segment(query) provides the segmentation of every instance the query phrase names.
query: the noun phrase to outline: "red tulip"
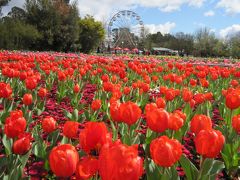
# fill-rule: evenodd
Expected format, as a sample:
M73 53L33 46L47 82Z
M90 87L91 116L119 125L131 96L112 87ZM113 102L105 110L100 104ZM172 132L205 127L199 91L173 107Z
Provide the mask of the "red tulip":
M104 76L103 74L101 78L103 82L108 82L109 80L109 79L108 75L104 74Z
M79 155L75 147L69 144L65 144L54 147L51 151L49 157L49 161L50 167L54 174L59 177L70 177L76 170L77 164L79 160Z
M205 79L200 79L200 82L202 86L203 87L207 88L209 86L209 82Z
M102 122L87 122L85 125L84 129L81 131L79 137L80 145L84 151L88 153L92 150L100 150L103 145L110 142L111 137L110 136L107 129L106 125Z
M195 99L196 104L203 104L201 103L205 102L205 95L201 93L196 94L194 97L194 101ZM191 101L190 102L191 104Z
M14 111L10 113L10 117L7 117L5 122L4 131L4 133L8 136L6 137L13 138L17 137L21 134L24 133L27 124L25 119L22 115L22 112L20 111Z
M37 84L37 79L34 77L27 77L25 80L25 84L27 89L32 90L36 88Z
M117 80L117 79L116 75L113 75L111 80L114 84Z
M158 108L156 103L148 103L150 104L146 104L145 109L145 114L151 113L153 110Z
M103 86L104 91L109 92L111 92L113 88L113 84L109 82L105 82L104 81Z
M182 97L185 102L189 102L193 97L193 93L189 90L188 89L184 89L182 93Z
M178 130L184 125L184 120L176 113L171 113L169 116L169 129L177 131Z
M116 122L121 122L121 118L119 109L120 105L120 102L119 104L116 100L114 103L113 101L110 105L110 111L111 119Z
M138 87L138 83L134 83L136 82L132 83L132 87L133 89L137 89Z
M11 96L12 92L12 90L10 84L7 84L3 82L0 82L0 98L9 98Z
M190 126L190 130L197 135L201 130L211 130L212 128L212 122L210 118L208 116L204 115L196 115L192 118Z
M190 85L192 86L196 86L197 84L197 80L193 79L190 79Z
M167 101L171 101L174 100L174 99L176 95L174 90L172 89L168 89L165 94L165 97Z
M31 105L32 103L32 95L30 94L25 94L23 97L23 104L27 106Z
M240 107L240 95L238 93L232 92L233 93L228 93L226 97L226 105L229 109L233 110L234 109L238 109L236 108Z
M152 76L152 81L156 82L158 80L158 76Z
M40 88L38 92L38 96L42 98L46 97L47 93L47 89L43 88Z
M175 83L176 82L177 84L181 84L183 80L184 79L180 76L176 77Z
M169 120L169 116L168 112L163 109L153 109L153 110L148 112L147 114L146 112L146 119L148 127L152 130L156 132L158 132L160 133L165 131L168 127Z
M128 82L128 78L126 77L124 77L123 80L123 82L126 82L124 83Z
M123 103L121 104L119 109L121 118L123 122L124 122L130 126L138 121L138 120L141 116L142 111L141 110L138 106L138 105L134 103L129 101L130 102Z
M58 73L58 78L60 81L64 81L66 78L66 76L64 72L60 71Z
M191 108L194 108L196 104L196 102L193 98L192 101L191 99L189 103Z
M127 87L124 87L123 93L126 95L127 95L131 92L131 88Z
M31 146L31 135L29 134L22 134L24 135L20 135L18 138L18 140L16 140L13 144L13 153L21 155L27 154L26 153L30 150Z
M77 84L76 84L73 89L74 93L78 93L80 90L80 86Z
M240 132L240 115L237 115L233 117L232 120L232 126L235 131L239 134Z
M10 116L12 119L16 119L22 117L23 117L23 112L20 110L15 110L10 112Z
M229 83L234 87L235 87L239 85L238 81L234 79Z
M213 80L217 80L218 78L218 74L214 73L215 74L211 74L212 81Z
M19 78L20 76L20 80L22 80L22 81L26 79L27 77L27 73L25 72L21 72Z
M145 93L149 91L150 87L149 84L145 83L143 83L142 88L143 92L145 92Z
M52 117L47 117L43 119L42 124L42 128L44 132L49 133L53 132L56 128L56 122L54 118Z
M218 156L220 152L223 147L225 140L225 139L221 132L217 130L213 130L213 129L211 130L203 130L198 133L194 141L195 143L196 151L204 157L207 158L214 158Z
M100 109L101 107L101 100L97 99L93 101L92 102L91 107L93 111L96 111Z
M209 93L204 94L204 98L209 101L211 101L213 99L213 95L210 91Z
M78 137L78 130L79 124L78 122L70 121L66 121L63 128L63 132L64 136L68 137L69 138L77 139Z
M99 157L99 173L102 180L139 180L143 173L143 163L142 159L138 156L138 151L137 146L129 146L122 144L118 141L113 144L109 146L104 146L101 151Z
M160 97L161 98L157 98L156 101L156 103L158 108L165 108L166 104L165 100L164 99Z
M186 114L179 110L175 110L174 113L178 114L185 122L186 119Z
M179 141L178 141L174 139L170 139L166 136L162 136L158 138L153 140L150 145L150 153L153 160L157 165L164 167L170 167L176 163L180 158L182 154L182 146Z
M112 93L112 97L118 99L120 99L122 95L121 91L119 90L114 90Z
M82 180L89 179L93 176L95 175L98 170L98 160L96 158L90 157L85 157L79 161L77 165L76 175L78 179L84 179Z

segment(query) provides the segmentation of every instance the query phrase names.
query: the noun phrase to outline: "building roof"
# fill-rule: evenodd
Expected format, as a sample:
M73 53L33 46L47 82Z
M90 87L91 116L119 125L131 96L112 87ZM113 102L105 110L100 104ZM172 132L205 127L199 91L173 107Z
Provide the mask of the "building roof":
M162 47L153 47L152 49L155 51L162 51L174 53L175 53L179 52L171 49L170 49Z

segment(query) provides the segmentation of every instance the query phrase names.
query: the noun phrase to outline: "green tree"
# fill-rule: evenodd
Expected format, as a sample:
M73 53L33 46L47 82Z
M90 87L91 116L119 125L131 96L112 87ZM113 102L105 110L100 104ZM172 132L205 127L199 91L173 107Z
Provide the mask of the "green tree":
M193 53L194 41L194 37L190 34L186 34L182 32L177 32L175 36L176 40L175 45L176 45L174 49L177 50L182 53L187 53L185 54L189 55Z
M214 56L221 57L226 57L230 56L230 50L229 52L228 44L222 40L219 39L215 45L213 49Z
M10 17L5 17L0 20L0 48L3 49L8 49L12 50L17 49L32 49L32 46L40 36L40 35L34 26L27 24L24 22L17 19L14 19Z
M214 48L218 41L218 40L215 36L215 34L208 29L207 28L204 28L197 30L195 34L195 45L194 43L195 55L198 56L205 57L214 56Z
M79 44L81 44L81 51L85 53L89 53L90 52L99 45L99 44L103 39L105 34L104 29L104 28L101 22L97 21L91 16L88 15L83 18L84 19L79 19L79 27L80 31L79 36Z
M36 45L36 49L42 50L67 51L71 51L76 50L76 42L78 39L78 11L75 2L74 4L70 4L66 1L61 0L57 1L53 0L26 0L25 6L26 10L26 15L27 23L32 24L30 25L36 26L42 37Z
M240 58L240 32L236 33L231 36L229 41L230 53L233 58Z
M8 14L8 16L14 19L19 19L17 20L25 21L26 19L26 11L25 13L24 9L20 8L15 6L14 8L13 6L11 10Z

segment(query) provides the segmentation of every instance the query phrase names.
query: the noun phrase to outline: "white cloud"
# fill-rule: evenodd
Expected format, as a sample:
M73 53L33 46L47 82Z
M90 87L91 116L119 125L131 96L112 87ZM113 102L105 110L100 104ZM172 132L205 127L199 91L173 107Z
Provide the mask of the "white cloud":
M197 7L201 7L205 1L206 0L191 0L193 1L190 0L189 3L189 5Z
M204 16L208 17L216 15L215 14L215 12L211 10L206 12L205 11Z
M162 11L165 12L171 12L180 9L182 5L186 4L190 6L199 7L202 5L205 0L174 0L168 1L170 0L134 0L132 1L140 6L145 7L150 7L157 8Z
M222 8L224 8L227 13L229 14L233 14L240 13L240 0L221 0L217 3L217 7Z
M233 25L223 29L221 29L219 33L220 37L225 38L227 38L227 36L235 33L240 32L240 24L235 24Z
M161 11L166 12L170 12L178 10L180 10L182 5L185 5L197 7L201 7L206 0L170 0L172 1L166 0L117 0L119 1L113 0L88 0L90 1L82 0L78 0L79 11L80 11L81 16L88 14L92 15L99 20L111 16L115 12L125 9L133 9L137 7L156 8L157 8Z
M167 22L164 24L157 24L159 25L153 24L147 24L143 26L148 30L149 33L154 33L161 32L162 34L166 34L171 32L172 29L176 27L176 24L173 22Z
M96 19L101 20L109 18L115 13L121 10L126 9L135 9L136 7L157 8L161 11L164 12L170 12L178 10L182 9L181 8L181 6L186 5L196 7L201 7L206 0L170 0L172 1L166 0L113 0L77 0L78 5L81 17L87 14L93 15ZM22 7L25 1L26 0L11 0L9 4L9 6L4 7L3 10L4 14L6 14L10 11L11 7L16 6ZM72 3L76 0L71 0Z
M24 3L25 5L25 0L11 0L8 4L8 5L3 7L2 10L3 15L7 15L8 12L12 10L10 9L15 6L19 7L23 7Z
M203 28L207 26L206 24L199 22L194 22L193 24L198 27L201 28Z
M216 29L212 28L210 30L211 33L216 33Z

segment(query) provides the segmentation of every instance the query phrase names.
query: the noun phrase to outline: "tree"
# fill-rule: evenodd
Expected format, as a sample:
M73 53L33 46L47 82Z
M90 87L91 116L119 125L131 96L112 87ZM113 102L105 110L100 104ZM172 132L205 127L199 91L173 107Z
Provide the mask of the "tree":
M25 22L26 18L26 14L24 10L20 8L16 7L13 7L6 17L3 17L0 21L0 48L5 49L32 49L32 45L35 44L37 39L40 38L40 34L34 26L30 25Z
M230 37L229 41L230 51L231 56L234 58L240 58L240 32L234 34Z
M190 34L185 34L182 32L177 32L175 36L176 40L175 45L176 45L174 49L177 50L182 53L186 53L188 55L193 53L194 39L194 37Z
M215 45L217 44L218 40L215 36L215 34L208 29L207 28L204 28L197 30L195 34L195 45L194 43L195 55L198 56L205 57L214 56L214 52L213 50Z
M228 44L222 40L219 39L215 45L213 49L214 56L222 57L226 57L230 56L230 52L228 46Z
M78 12L76 4L68 4L68 1L64 1L46 0L26 0L25 6L26 10L27 23L36 26L42 37L37 44L35 48L41 50L67 51L71 51L76 50L76 42L78 39Z
M26 19L26 11L25 13L24 9L20 8L15 6L14 8L13 6L11 10L8 14L8 16L14 19L19 19L17 20L25 21Z
M36 43L35 42L40 36L38 32L35 27L25 23L26 22L21 21L17 19L14 19L10 17L4 17L0 22L0 48L4 49L8 49L12 50L17 49L32 49L32 44Z
M82 19L79 20L79 27L80 31L79 36L79 42L81 45L81 51L85 53L88 53L98 46L101 41L103 40L104 36L105 33L104 28L101 22L97 21L91 16L87 15Z
M151 39L151 34L147 34L144 40L144 48L148 49L146 50L151 50L153 47L153 43Z
M77 51L75 50L79 49L79 45L76 43L78 39L79 35L79 30L78 21L79 19L78 12L76 4L70 5L67 4L62 3L58 3L57 6L58 12L60 16L61 22L59 27L61 28L57 29L54 37L54 41L53 45L57 48L54 50L59 50L67 52L68 51ZM65 1L65 3L68 2L65 0Z
M170 34L166 34L164 35L160 32L159 32L152 34L148 34L145 41L145 47L149 50L150 50L154 47L163 47L176 50L177 48L177 38L174 36Z

